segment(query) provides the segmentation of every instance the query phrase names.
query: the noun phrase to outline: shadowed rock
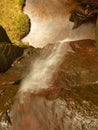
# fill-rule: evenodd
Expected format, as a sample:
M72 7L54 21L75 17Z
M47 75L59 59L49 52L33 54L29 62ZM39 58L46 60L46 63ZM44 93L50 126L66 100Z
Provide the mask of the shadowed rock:
M0 26L0 42L4 42L11 43L11 41L8 36L6 32L2 26Z
M16 60L18 57L22 56L23 52L24 52L24 48L10 44L3 42L0 44L0 73L3 72L5 72L9 67L10 69L11 65L15 59Z

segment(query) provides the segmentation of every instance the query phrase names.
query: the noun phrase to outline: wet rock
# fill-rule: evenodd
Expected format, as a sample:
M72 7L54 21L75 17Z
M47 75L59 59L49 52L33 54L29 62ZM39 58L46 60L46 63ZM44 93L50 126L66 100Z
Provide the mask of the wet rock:
M95 44L94 46L95 41L91 40L84 40L80 41L70 42L69 44L72 49L72 51L67 51L69 52L65 54L64 59L62 59L62 63L60 64L59 68L54 75L52 79L52 83L50 87L47 89L40 89L38 93L33 92L22 93L19 91L16 97L16 101L14 103L13 109L11 113L12 123L12 130L29 130L38 130L36 129L43 130L49 130L47 129L56 130L97 130L98 128L98 55L95 50ZM52 52L51 51L54 45L47 45L47 46L39 51L39 55L37 55L37 58L40 57L44 59L49 55L47 54ZM35 55L35 52L33 52L33 55Z
M0 72L4 72L5 71L10 67L14 60L22 55L24 51L24 48L10 44L4 42L0 44Z
M98 55L95 50L95 41L91 40L84 40L80 41L70 42L69 44L72 50L67 53L61 63L58 70L53 77L52 84L49 89L44 90L40 90L39 93L25 93L25 101L21 104L20 100L21 96L18 91L15 101L15 96L20 87L21 84L12 84L17 81L21 81L29 73L32 62L36 61L39 57L45 60L49 55L51 53L54 46L53 44L49 44L42 49L38 48L37 49L33 48L27 49L24 56L20 61L15 63L9 70L2 74L0 74L0 103L1 101L0 108L0 130L11 130L10 126L13 126L12 130L34 130L38 129L43 130L53 129L60 130L97 130L98 128L98 71ZM13 102L14 102L13 111L9 114L10 109L11 110ZM6 115L7 111L9 113Z
M11 122L9 122L10 119L9 112L11 109L11 107L14 101L15 97L16 94L19 89L20 86L21 85L15 82L22 80L26 75L28 71L29 73L30 68L29 68L32 61L33 60L39 56L40 54L40 53L39 49L35 49L32 47L25 49L25 51L23 55L22 54L22 58L20 57L18 58L19 62L12 63L14 64L8 69L9 70L3 73L0 73L0 130L9 130L9 126L11 125ZM6 117L6 113L8 113L7 115Z
M80 105L77 103L72 100L74 99L66 100L59 98L54 99L50 100L40 95L28 95L26 99L24 104L20 104L18 103L15 109L18 109L15 112L17 116L14 117L14 123L16 124L12 124L15 126L11 129L19 130L23 130L21 129L28 130L38 130L36 129L43 130L43 129L46 130L50 129L53 130L77 130L97 130L98 128L97 123L98 125L98 117L97 108L94 106L85 101ZM17 123L15 122L17 119Z

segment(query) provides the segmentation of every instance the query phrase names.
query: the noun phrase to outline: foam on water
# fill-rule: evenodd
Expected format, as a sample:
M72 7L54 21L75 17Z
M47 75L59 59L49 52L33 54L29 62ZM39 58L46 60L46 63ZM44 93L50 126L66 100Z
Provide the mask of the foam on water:
M53 75L58 69L59 66L62 62L65 55L68 51L71 51L69 44L70 43L66 43L62 42L64 43L56 43L52 51L49 56L45 59L40 59L42 58L37 59L33 65L32 66L31 71L28 75L24 80L22 83L21 87L19 91L20 92L37 92L42 89L46 89L50 86L51 86Z

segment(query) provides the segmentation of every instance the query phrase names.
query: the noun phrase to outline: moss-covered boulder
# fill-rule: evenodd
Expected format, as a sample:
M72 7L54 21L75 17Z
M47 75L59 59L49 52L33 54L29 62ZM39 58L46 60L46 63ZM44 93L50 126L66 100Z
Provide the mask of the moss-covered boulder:
M16 44L20 44L21 42L20 43L21 38L22 38L29 32L30 22L29 17L25 14L24 14L22 10L25 0L1 0L0 3L0 25L3 26L3 27L6 31L11 41Z

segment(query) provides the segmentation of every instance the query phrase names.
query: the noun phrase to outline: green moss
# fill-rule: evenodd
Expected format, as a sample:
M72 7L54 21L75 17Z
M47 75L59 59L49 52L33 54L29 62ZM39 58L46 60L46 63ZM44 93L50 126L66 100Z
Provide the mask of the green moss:
M22 8L24 5L25 0L19 0L19 4Z
M21 14L17 16L15 20L15 26L16 24L15 30L18 32L16 34L19 39L23 38L29 31L29 24L27 23L30 23L28 16L25 14ZM21 32L21 33L20 34L20 32Z
M20 43L21 38L22 38L29 32L29 28L30 24L29 17L25 14L22 12L22 9L24 4L24 0L4 0L6 1L2 0L4 1L0 1L0 24L6 31L9 37L12 42L18 44L16 43Z

